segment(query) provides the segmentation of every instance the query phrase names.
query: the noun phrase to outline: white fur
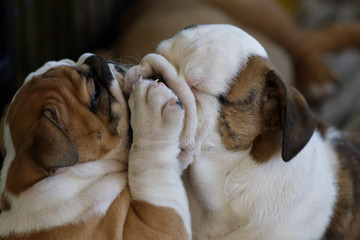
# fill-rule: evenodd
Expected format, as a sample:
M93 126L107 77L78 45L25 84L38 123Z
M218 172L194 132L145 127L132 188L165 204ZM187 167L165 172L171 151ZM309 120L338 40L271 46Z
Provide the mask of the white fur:
M131 189L133 199L146 201L154 205L173 209L180 215L182 219L188 234L191 236L191 225L187 199L184 187L181 178L182 167L177 157L180 151L179 144L179 137L182 127L182 123L184 115L183 111L179 105L175 104L177 100L176 96L165 86L148 80L140 80L135 86L129 100L129 104L131 111L131 124L133 131L133 141L129 157L129 185Z
M267 58L267 54L265 50L258 41L242 30L231 25L214 24L216 25L201 25L178 32L174 37L160 43L156 51L159 54L164 56L178 71L178 75L183 76L190 87L196 88L198 90L213 95L217 95L223 93L228 89L230 81L239 73L246 64L249 57L255 55Z
M320 239L329 223L337 196L338 185L336 181L337 167L337 156L331 146L330 140L324 140L319 133L315 132L306 147L289 162L285 163L281 158L280 153L265 163L257 164L248 151L232 152L224 148L218 128L219 95L226 93L229 89L231 81L244 67L250 56L260 56L267 59L265 51L257 41L238 28L227 25L202 25L179 32L172 38L161 43L157 49L157 54L162 56L149 55L143 59L142 64L129 70L129 76L142 75L149 78L148 74L161 73L171 88L179 97L180 101L189 101L193 96L182 96L182 92L189 92L182 82L174 85L173 81L185 81L195 97L195 109L191 109L185 113L196 113L198 122L189 124L196 124L195 138L196 151L192 151L194 160L184 177L190 204L194 239L230 239L289 240ZM134 79L127 79L130 83ZM171 79L166 77L176 76Z
M34 77L45 73L46 72L51 69L56 68L60 66L66 65L67 66L79 66L84 63L84 61L90 56L94 54L90 53L83 53L85 54L81 55L76 63L73 61L69 59L65 59L58 61L50 61L46 63L41 67L34 72L31 73L25 78L24 83L26 83Z
M307 146L293 159L286 164L279 155L265 164L258 165L251 157L248 152L230 152L223 148L218 135L215 130L203 145L211 145L211 151L203 152L195 157L194 163L190 167L190 180L192 184L188 191L190 191L190 205L196 205L191 208L194 238L199 239L272 239L276 240L287 239L320 239L326 229L332 215L332 210L336 201L337 191L336 173L337 169L337 157L329 142L324 142L319 133L315 132ZM218 139L217 147L212 143L214 139Z

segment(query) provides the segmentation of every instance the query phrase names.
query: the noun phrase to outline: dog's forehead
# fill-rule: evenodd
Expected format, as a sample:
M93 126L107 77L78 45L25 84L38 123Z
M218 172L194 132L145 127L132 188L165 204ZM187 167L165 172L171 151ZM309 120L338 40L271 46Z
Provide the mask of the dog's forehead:
M47 97L51 95L51 91L48 92L43 89L44 86L49 86L48 82L43 85L38 85L43 83L38 82L38 80L43 78L37 78L52 69L64 66L74 67L82 65L87 58L93 54L83 54L77 62L67 59L62 60L58 61L51 61L44 64L44 65L34 72L30 73L24 81L23 85L21 86L13 97L3 117L5 122L10 122L14 124L22 122L21 126L23 127L27 126L36 118L38 111L44 104L41 99ZM61 82L56 82L57 88L65 88L61 84ZM21 128L18 126L16 127L12 127L13 131L16 131Z
M157 48L157 52L167 58L175 67L180 73L184 75L189 85L193 86L197 86L203 90L214 94L218 94L225 91L228 84L242 69L247 63L248 59L252 56L259 56L267 59L268 55L260 43L244 31L236 27L229 25L217 24L219 25L199 25L182 30L172 38L162 42Z
M65 59L58 61L51 61L47 62L41 67L34 72L30 73L25 79L22 85L15 94L12 99L12 100L9 105L8 110L11 110L11 106L14 105L15 100L16 101L17 97L22 90L26 88L29 82L33 82L31 80L36 78L36 77L41 75L49 71L49 70L57 68L61 66L65 66L74 67L82 65L89 56L94 55L90 53L86 53L82 55L81 55L78 60L79 61L75 62L69 59ZM6 113L6 119L7 117L8 113L7 115Z
M69 66L73 67L82 65L88 57L92 56L94 54L88 53L84 53L86 54L81 55L78 60L79 61L75 62L69 59L63 59L59 61L51 61L47 62L41 67L34 72L30 73L26 78L25 77L24 84L31 80L33 78L37 76L45 73L51 69L58 68L56 67L63 66Z

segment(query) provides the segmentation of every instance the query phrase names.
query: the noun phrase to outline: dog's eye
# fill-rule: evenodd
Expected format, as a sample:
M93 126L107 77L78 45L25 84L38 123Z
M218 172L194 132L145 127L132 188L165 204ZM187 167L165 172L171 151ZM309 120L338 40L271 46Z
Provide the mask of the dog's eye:
M91 98L91 102L93 102L99 97L100 93L100 88L97 82L95 80L94 82L94 91Z

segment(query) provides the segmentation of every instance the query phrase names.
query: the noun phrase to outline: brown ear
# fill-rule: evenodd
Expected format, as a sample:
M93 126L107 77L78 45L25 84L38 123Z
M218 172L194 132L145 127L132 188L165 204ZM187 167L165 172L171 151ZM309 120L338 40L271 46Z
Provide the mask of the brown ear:
M283 133L282 146L282 157L285 162L289 161L299 153L307 143L311 137L314 131L316 122L304 98L298 91L291 87L287 87L280 78L274 71L270 70L267 75L266 84L267 84L265 92L264 105L263 111L265 116L265 125L268 127L280 127Z
M55 168L59 168L73 165L78 162L78 154L77 147L62 126L61 127L57 121L57 118L54 111L47 109L43 111L43 114L34 127L32 134L32 139L29 150L30 156L43 168L48 172L49 172Z

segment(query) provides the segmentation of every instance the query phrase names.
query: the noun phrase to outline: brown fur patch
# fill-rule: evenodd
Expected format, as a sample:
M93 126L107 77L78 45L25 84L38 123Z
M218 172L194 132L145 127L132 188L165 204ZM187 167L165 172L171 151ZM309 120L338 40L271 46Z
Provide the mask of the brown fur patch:
M280 154L281 150L282 138L282 132L277 129L272 130L268 129L269 130L266 130L254 140L253 145L250 152L251 155L257 163L262 164L260 163L265 163L274 156L278 154Z
M17 195L24 191L33 185L37 182L45 178L47 174L39 167L28 157L22 154L18 154L9 166L6 182L6 190L13 194Z
M262 163L267 161L282 148L281 154L284 161L288 161L294 157L307 143L312 135L315 126L315 122L312 114L305 100L300 93L291 87L284 84L276 72L270 68L267 60L257 56L248 58L247 65L239 74L230 86L230 90L226 95L219 98L221 109L219 121L219 130L225 147L230 150L235 151L243 150L247 149L253 145L251 153L255 161ZM265 141L271 141L271 144ZM278 143L282 140L281 144Z
M339 190L338 195L338 199L334 209L334 213L331 222L323 239L329 240L330 239L337 239L355 240L360 239L360 184L359 186L360 178L360 145L358 140L347 138L335 141L336 148L338 152L339 162L339 168L337 173Z
M33 136L46 137L45 133L41 131L41 127L37 129L34 127L44 118L44 114L51 111L51 118L57 127L63 130L65 136L77 146L78 150L78 156L79 162L85 162L100 159L117 146L122 139L114 130L114 126L118 124L120 117L115 115L111 112L111 103L116 100L106 91L104 86L100 86L101 92L94 106L95 109L90 109L90 101L93 90L89 89L88 81L82 72L70 67L62 66L35 77L23 86L18 93L8 109L7 120L9 124L12 139L16 154L16 159L14 159L10 165L7 177L6 185L6 189L13 194L17 195L35 183L47 176L49 172L45 171L43 164L38 164L31 157L30 150L34 141L46 143L39 147L33 153L47 149L46 141L39 141ZM55 146L61 150L63 146ZM127 144L126 138L123 144ZM61 162L58 166L62 166Z
M147 239L151 240L164 239L190 239L190 237L187 233L184 226L183 222L181 218L173 209L155 206L144 201L133 201L125 226L124 231L124 239L132 239L136 240Z
M317 120L317 123L316 128L319 132L324 139L325 137L326 133L329 127L326 123L320 120Z
M92 217L88 221L55 228L44 231L20 235L13 235L3 238L0 237L1 240L45 240L49 239L58 240L69 240L90 239L105 240L112 239L137 240L146 239L150 240L167 239L189 239L181 218L173 209L158 207L142 201L131 201L130 191L127 187L114 201L110 206L104 217L96 216Z
M259 135L262 129L262 124L260 116L261 112L262 96L265 80L266 73L268 69L266 64L266 60L260 57L250 57L246 67L241 71L232 84L229 91L225 96L221 96L219 100L220 100L221 111L218 125L224 146L228 149L233 151L244 150L250 147L255 138Z
M2 210L3 211L7 211L11 209L11 205L8 199L4 194L4 192L1 197L0 210L0 214Z

